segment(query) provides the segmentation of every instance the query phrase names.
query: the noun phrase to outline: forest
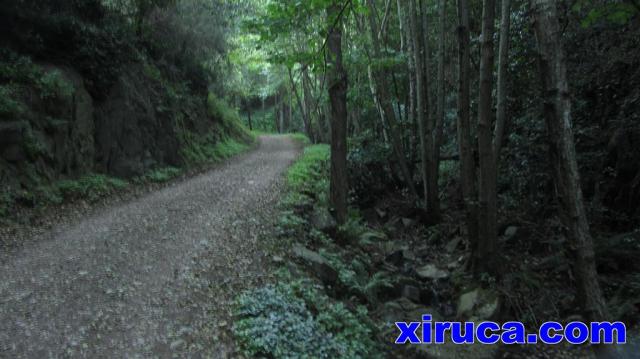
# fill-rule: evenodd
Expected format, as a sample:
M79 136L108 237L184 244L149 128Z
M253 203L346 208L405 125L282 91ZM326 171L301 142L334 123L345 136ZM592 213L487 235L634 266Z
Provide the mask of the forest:
M631 0L3 0L0 9L0 357L323 358L640 358L640 1ZM471 344L397 345L398 322L419 322L427 313L436 321L520 323L533 334L546 322L621 322L626 326L626 344Z

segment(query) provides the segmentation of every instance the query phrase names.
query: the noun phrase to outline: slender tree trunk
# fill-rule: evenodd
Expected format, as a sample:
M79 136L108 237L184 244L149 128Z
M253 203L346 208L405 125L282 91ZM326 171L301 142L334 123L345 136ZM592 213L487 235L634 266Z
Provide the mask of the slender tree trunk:
M460 159L461 185L465 209L467 231L471 245L472 253L476 253L478 240L477 193L476 166L475 160L472 149L472 143L470 119L470 74L471 70L470 57L469 12L467 0L458 0L458 44L459 48L458 52L459 62L458 103L457 131Z
M245 101L245 104L247 113L249 130L253 130L251 114L251 106L249 102Z
M549 0L531 0L532 13L539 54L539 66L542 83L543 110L548 131L556 192L561 208L561 216L575 256L574 266L583 308L588 321L597 321L610 320L606 303L598 281L593 243L585 210L578 169L572 128L571 107L566 65L566 60L562 46L560 29L555 1Z
M291 88L291 90L294 94L302 117L303 123L304 131L310 139L312 143L316 142L311 125L310 126L309 115L306 108L303 103L297 90L293 76L292 69L288 69Z
M493 38L495 26L495 0L483 0L483 12L481 42L480 81L478 112L478 128L479 178L479 240L473 268L476 275L485 272L492 274L497 274L496 266L497 262L497 210L496 165L493 149L492 132L492 97L494 54L494 43Z
M416 101L415 106L416 114L419 130L419 135L421 147L421 173L423 181L423 198L426 206L428 201L427 198L428 187L427 189L428 167L428 153L430 134L427 133L425 106L424 85L424 71L421 33L417 18L417 7L416 0L409 0L409 15L412 38L413 63L415 68L415 85Z
M506 121L507 93L507 75L509 47L510 17L510 4L511 0L502 0L500 30L500 37L498 57L497 97L497 106L496 121L494 139L494 152L496 159L496 169L499 169L500 155Z
M397 0L397 13L399 26L400 40L400 52L403 53L405 52L405 37L406 39L405 30L405 15L403 14L403 10L402 6L403 0Z
M331 107L331 164L330 197L331 203L335 211L336 219L339 224L345 224L347 217L347 195L348 191L347 172L347 140L346 136L347 126L347 96L348 82L347 75L342 62L342 22L340 18L341 7L340 3L335 1L328 7L327 16L329 29L327 60L329 64L328 89Z
M423 34L426 30L426 23L423 29L418 22L417 5L415 0L410 0L410 23L413 41L413 52L416 75L416 102L419 131L421 146L421 154L422 164L421 171L423 179L423 186L425 206L430 221L436 222L440 219L439 208L439 203L437 185L437 174L432 170L435 166L433 153L434 145L433 135L434 129L429 112L428 87L426 81L426 72L428 59L425 44L422 42L427 38Z
M304 99L304 104L309 122L310 130L315 133L316 140L320 142L325 141L327 136L322 125L322 115L313 109L317 109L317 106L314 106L314 100L311 92L310 85L311 80L308 74L308 69L303 67L302 74L302 83ZM313 128L315 122L316 129Z
M433 155L434 168L432 170L439 176L440 152L440 148L442 140L444 121L445 123L445 44L446 22L446 0L440 0L439 7L439 29L438 52L438 64L437 87L437 115L435 121L435 133ZM439 206L439 198L438 200L438 208Z
M375 71L373 76L375 87L375 92L374 96L376 96L381 109L381 114L388 125L388 129L391 140L392 147L404 181L414 198L418 198L418 194L412 180L412 176L407 164L404 153L401 137L399 133L397 120L387 91L389 87L385 74ZM372 45L374 58L379 58L381 54L380 41L377 36L378 32L375 9L373 0L368 0L369 10L369 20Z

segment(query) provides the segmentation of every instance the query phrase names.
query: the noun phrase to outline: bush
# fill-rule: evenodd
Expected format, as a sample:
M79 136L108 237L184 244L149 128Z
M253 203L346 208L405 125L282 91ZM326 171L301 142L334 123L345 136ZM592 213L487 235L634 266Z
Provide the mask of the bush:
M354 313L341 303L335 302L314 287L311 281L303 279L292 280L287 272L280 284L267 286L245 292L238 298L235 313L239 319L233 329L236 336L245 355L250 357L261 355L277 358L374 358L380 355L380 348L371 338L372 331L369 324L366 307L358 307Z

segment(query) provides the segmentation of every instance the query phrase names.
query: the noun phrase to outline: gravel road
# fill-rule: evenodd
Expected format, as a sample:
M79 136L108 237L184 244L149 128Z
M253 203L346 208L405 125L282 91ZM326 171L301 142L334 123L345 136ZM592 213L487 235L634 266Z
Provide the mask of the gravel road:
M260 234L272 229L274 209L283 181L283 173L297 156L299 147L288 137L262 136L257 150L237 158L211 171L152 193L131 202L111 207L72 225L63 225L41 236L13 253L0 253L0 358L64 358L69 357L108 358L235 357L234 348L229 338L231 299L242 289L264 280L266 260L256 246Z

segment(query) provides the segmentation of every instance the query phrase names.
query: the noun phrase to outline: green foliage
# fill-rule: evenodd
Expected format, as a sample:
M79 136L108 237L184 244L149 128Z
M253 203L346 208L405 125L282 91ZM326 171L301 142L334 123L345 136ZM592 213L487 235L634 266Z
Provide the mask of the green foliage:
M341 303L335 302L318 289L307 279L292 280L289 273L285 272L278 285L270 285L243 293L238 299L235 313L239 319L234 328L234 333L243 351L246 356L269 356L277 358L379 358L380 348L371 338L373 332L367 317L367 309L361 306L354 312L348 309Z
M9 50L0 50L1 59L0 64L0 87L0 118L14 119L24 115L27 111L27 106L22 99L28 91L28 89L35 89L37 94L42 101L65 100L70 99L75 90L72 84L65 80L63 76L59 70L47 70L33 63L29 57L19 55Z
M297 141L303 145L306 146L310 145L311 143L310 139L304 134L302 133L294 133L289 135L293 140Z
M37 83L40 92L40 96L44 99L61 98L66 99L70 99L74 92L74 86L66 81L58 70L52 70L42 74Z
M314 145L305 148L303 155L295 164L291 166L287 173L287 182L292 191L297 192L308 192L317 195L326 194L328 190L328 182L326 176L330 151L329 146L325 145Z
M218 98L211 92L208 97L208 113L221 127L221 131L226 135L242 141L251 142L255 140L255 138L248 129L244 126L236 109L231 108L226 102Z
M191 166L206 163L213 163L221 161L243 152L249 149L251 144L255 141L255 135L253 134L241 124L239 116L235 110L230 108L225 102L219 99L211 93L208 98L208 113L216 123L215 131L205 135L197 134L185 129L180 120L178 123L178 132L180 140L182 144L181 153L187 164Z
M606 2L598 4L590 0L578 0L573 4L572 9L574 12L581 13L587 12L581 22L582 27L586 28L594 25L603 20L610 23L618 25L626 25L639 11L638 5L635 5L631 2L620 1L614 2Z
M15 87L10 85L0 85L0 118L13 118L18 117L25 112L25 108L23 104L19 101L14 98L15 94Z
M390 146L383 141L381 141L373 131L367 130L349 139L348 168L350 186L355 196L360 204L366 205L368 200L376 197L376 194L385 192L393 181L387 168L388 159L393 155Z
M199 136L190 132L182 133L183 145L181 152L188 165L194 166L199 164L220 162L221 161L243 152L250 148L249 144L242 143L232 138L226 138L216 141L215 136L211 134L206 136Z
M183 170L179 168L168 166L170 167L159 168L151 171L140 178L143 181L147 181L159 183L168 181L176 177L180 176L183 172Z
M7 216L10 212L10 210L13 205L15 201L15 194L8 189L3 189L1 193L0 194L0 218L3 218Z

